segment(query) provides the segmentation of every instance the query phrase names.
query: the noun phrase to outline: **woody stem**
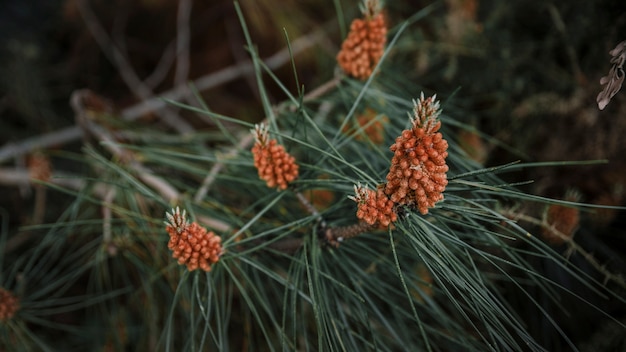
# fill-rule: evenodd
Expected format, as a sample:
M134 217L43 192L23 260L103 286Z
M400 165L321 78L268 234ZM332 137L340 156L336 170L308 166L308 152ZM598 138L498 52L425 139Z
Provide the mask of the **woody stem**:
M335 247L339 247L340 243L348 239L355 237L360 234L372 229L376 227L370 225L365 222L359 222L359 223L347 226L338 227L330 228L323 229L322 236L329 244Z

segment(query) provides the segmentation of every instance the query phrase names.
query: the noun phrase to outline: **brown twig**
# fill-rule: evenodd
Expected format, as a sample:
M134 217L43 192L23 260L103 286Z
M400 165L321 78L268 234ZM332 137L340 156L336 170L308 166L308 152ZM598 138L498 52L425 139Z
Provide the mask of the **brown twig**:
M35 192L35 201L33 215L32 224L39 224L43 223L45 215L46 204L47 194L47 189L44 185L36 184L34 188Z
M623 288L626 288L626 281L622 275L612 273L594 257L592 253L588 252L574 241L573 237L568 236L559 231L544 219L537 219L537 218L512 211L503 211L502 214L507 217L511 218L514 220L521 220L544 228L548 228L551 230L552 234L558 237L569 246L569 247L566 253L568 256L575 252L580 254L590 264L599 272L605 276L604 283L610 281L614 282Z
M189 22L192 6L191 0L180 0L179 2L177 18L177 28L176 51L177 56L176 61L176 68L174 80L174 84L177 86L187 86L187 82L189 70L189 65L190 27Z
M375 227L364 222L359 222L359 223L347 226L330 228L322 229L322 233L320 235L327 243L334 247L338 247L344 241L355 237L360 234L375 229Z
M81 190L86 186L85 181L80 179L75 175L68 174L61 171L54 171L51 177L47 182L53 185L74 190ZM23 184L29 180L29 170L25 168L0 168L0 184L12 186ZM104 198L108 188L103 184L97 184L93 189L94 194L99 198Z
M77 140L82 137L82 130L77 126L71 126L56 131L25 139L18 143L5 145L0 150L0 163L10 159L30 153L36 149L45 149L56 145L60 145ZM186 86L177 86L161 94L157 97L146 99L122 110L121 115L125 120L133 121L151 111L157 111L166 107L168 103L163 100L178 100L188 97L191 93ZM202 77L192 82L192 85L200 91L207 90L241 77L254 71L252 63L248 62L240 64L233 65ZM319 30L295 40L291 44L293 56L298 54L318 43L324 38L324 32ZM290 56L288 48L284 48L271 56L263 60L268 69L275 69L290 61ZM314 92L327 92L327 85L335 87L339 78L335 78L310 93L311 99L320 95ZM155 81L159 80L148 78Z
M153 92L141 81L130 63L118 47L111 39L102 26L86 0L78 0L77 5L90 32L105 54L108 58L117 68L122 78L128 87L141 99L145 100L154 97ZM167 109L157 112L164 122L180 133L190 133L194 130L192 126L178 116Z

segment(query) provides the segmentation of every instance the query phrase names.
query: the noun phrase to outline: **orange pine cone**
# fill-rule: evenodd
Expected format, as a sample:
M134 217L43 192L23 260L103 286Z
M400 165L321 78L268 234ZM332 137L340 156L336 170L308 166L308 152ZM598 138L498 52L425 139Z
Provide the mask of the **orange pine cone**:
M272 188L276 187L282 190L286 189L289 183L295 180L299 174L299 167L295 162L295 158L286 152L283 146L278 144L276 139L268 140L268 129L262 124L256 126L254 131L256 139L256 142L251 151L253 155L255 168L257 168L259 177L265 181L268 187Z
M363 19L355 19L351 24L349 34L342 44L342 47L337 56L338 65L349 75L361 80L366 80L370 75L382 56L385 48L387 29L384 16L374 5L367 3Z
M27 163L31 180L37 180L47 182L50 180L52 173L52 169L50 161L45 155L40 152L38 152L29 156Z
M397 220L397 215L395 211L394 204L384 192L382 188L378 188L376 191L356 185L354 188L356 196L350 196L351 199L358 203L357 218L365 222L370 225L378 225L381 227L386 227Z
M359 133L355 135L355 140L365 140L368 138L373 143L379 145L384 142L384 135L385 125L388 124L389 120L385 115L377 119L377 115L376 111L370 108L367 108L364 113L356 117L356 121L359 126L363 128L363 133ZM351 129L346 125L343 131L344 133L349 134L354 133L354 129Z
M13 317L19 308L19 299L9 291L2 288L0 288L0 322L4 322L7 321Z
M547 226L542 227L542 238L547 242L556 245L561 244L572 238L579 225L580 217L578 208L564 206L559 204L551 204L547 209L544 220ZM570 201L578 201L580 196L575 192L568 192L565 197L565 200Z
M172 255L174 259L178 259L179 264L187 266L188 270L192 271L199 268L207 272L211 270L211 265L217 263L223 253L223 249L221 243L221 238L211 231L209 231L194 222L189 224L185 218L185 211L181 214L177 207L176 210L172 209L172 214L165 214L168 219L166 230L170 236L168 244L168 248L173 251Z
M440 113L439 103L435 101L435 97L424 98L423 93L419 101L415 102L415 118L411 129L403 131L390 148L394 153L391 163L390 170L386 178L387 182L385 192L393 202L399 205L406 205L417 208L423 214L427 214L429 208L433 207L435 203L443 199L443 192L448 182L446 173L448 169L446 162L448 143L438 131L441 123L436 120Z

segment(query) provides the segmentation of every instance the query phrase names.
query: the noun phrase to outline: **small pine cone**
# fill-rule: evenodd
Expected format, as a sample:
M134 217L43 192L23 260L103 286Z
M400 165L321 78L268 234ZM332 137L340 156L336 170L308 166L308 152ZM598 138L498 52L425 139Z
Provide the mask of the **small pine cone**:
M33 153L28 159L27 163L29 174L31 180L37 180L46 182L49 181L52 174L52 170L50 161L44 154L40 153Z
M0 288L0 322L5 322L12 318L15 314L19 308L19 299L15 296L9 291L2 288Z
M547 242L554 245L562 244L572 238L579 225L579 210L576 208L566 206L558 204L551 204L548 207L544 216L544 219L547 226L542 227L542 238ZM569 192L564 199L568 201L579 201L579 195L575 192Z
M166 230L170 236L168 244L168 248L173 251L172 255L174 259L178 259L179 264L187 266L188 270L192 271L199 268L207 272L211 270L211 265L216 264L223 253L223 249L221 245L221 238L211 231L209 231L194 222L189 224L186 219L182 219L178 207L172 215L166 214L171 223L167 223Z
M375 110L369 108L362 114L357 116L356 119L359 127L363 128L363 133L357 133L354 139L362 141L368 139L373 143L379 145L384 142L384 135L385 125L388 124L389 120L385 115L378 118ZM345 134L352 134L355 130L346 126L343 131Z
M415 103L415 115L411 129L403 131L390 148L394 155L391 162L390 170L386 178L385 192L393 202L399 205L406 205L417 208L423 214L427 214L429 208L433 207L435 203L443 199L443 192L448 182L446 173L448 169L446 162L448 143L438 131L441 124L436 119L440 113L438 102L434 101L435 96L424 100L423 93L419 101Z
M284 147L278 143L275 139L268 140L268 129L261 124L256 126L255 131L256 142L251 151L253 155L255 168L257 168L259 177L266 182L268 187L272 188L276 187L282 190L286 189L289 183L295 180L299 174L299 168L295 161L295 158L285 151Z
M356 196L348 197L358 203L357 214L357 218L372 226L376 225L380 227L386 227L397 220L397 215L395 211L394 203L387 196L382 188L378 188L376 191L361 187L360 185L354 186Z
M337 56L337 60L341 68L349 75L361 80L366 80L370 75L382 56L385 48L387 29L384 16L376 6L368 3L364 12L364 19L355 19L351 24L349 34L342 44L342 47Z

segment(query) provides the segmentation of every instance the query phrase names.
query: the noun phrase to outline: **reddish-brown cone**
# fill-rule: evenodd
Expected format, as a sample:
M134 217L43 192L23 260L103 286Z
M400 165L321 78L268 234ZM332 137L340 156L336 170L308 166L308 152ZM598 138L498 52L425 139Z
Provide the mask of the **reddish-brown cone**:
M19 299L9 291L2 288L0 288L0 322L4 322L7 321L13 317L19 308Z
M573 237L574 234L579 225L579 211L577 208L565 206L560 204L550 204L547 209L544 218L546 225L542 229L542 238L547 242L556 245L564 243ZM579 195L575 192L568 192L565 197L565 201L579 201Z
M37 180L47 182L50 180L52 173L52 169L50 161L44 154L38 152L31 155L28 159L27 163L31 180Z
M382 56L385 48L387 29L384 16L378 8L378 1L372 0L365 0L364 19L356 19L351 23L350 30L347 37L342 44L342 47L337 56L338 63L343 70L347 74L361 80L366 80L370 75Z
M378 188L376 191L366 188L361 187L361 185L354 186L356 196L348 197L358 203L357 218L372 226L376 225L382 227L386 227L397 220L397 215L395 211L394 204L384 192L383 188Z
M399 205L406 205L417 208L423 214L427 214L429 208L433 207L435 203L443 199L443 192L448 182L446 174L448 170L446 162L448 144L439 131L441 123L437 119L440 113L439 103L435 101L435 96L425 99L422 93L419 100L414 103L415 107L414 111L415 117L412 121L412 128L403 131L390 148L394 153L387 179L385 190L391 201Z
M390 120L385 116L378 117L375 110L368 108L364 113L355 117L359 127L363 128L363 133L357 133L354 139L363 141L369 139L373 143L379 145L384 142L384 136L385 126ZM349 134L354 133L354 129L350 129L347 125L342 132Z
M255 168L257 168L259 177L265 181L268 187L272 188L276 187L282 190L286 189L289 183L295 180L299 174L299 168L295 161L295 158L285 151L284 147L274 139L269 140L268 133L268 128L262 124L255 126L254 135L255 133L256 142L251 151L253 155Z
M178 260L179 264L187 266L188 270L192 271L199 268L207 272L211 270L211 265L216 264L223 253L221 242L221 238L211 231L209 231L194 222L189 224L185 217L185 211L181 214L178 207L172 210L172 214L166 213L166 216L169 222L166 222L166 230L170 236L168 244L168 248L173 251L172 256Z

